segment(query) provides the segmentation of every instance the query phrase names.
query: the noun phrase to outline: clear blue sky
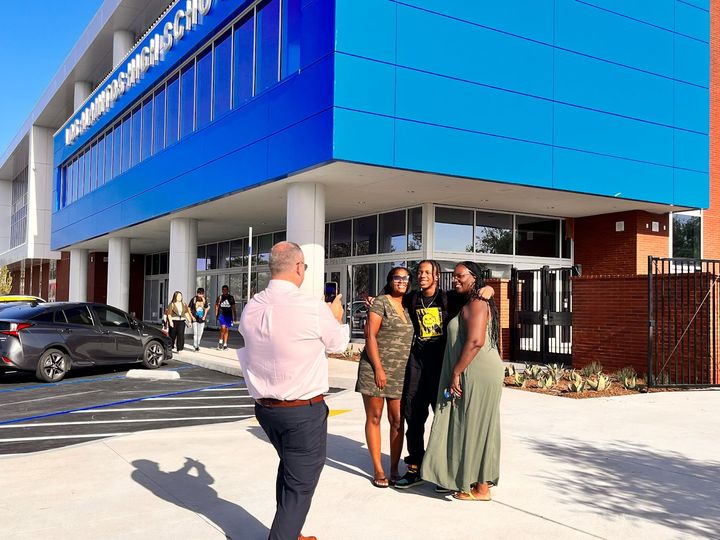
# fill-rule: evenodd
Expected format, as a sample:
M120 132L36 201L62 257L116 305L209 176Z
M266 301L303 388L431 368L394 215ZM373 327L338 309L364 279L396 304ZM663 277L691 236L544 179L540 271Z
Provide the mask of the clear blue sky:
M0 155L4 154L8 146L39 99L45 89L104 0L30 0L18 2L2 0L3 27L0 33L0 50L2 54L2 66L0 73Z

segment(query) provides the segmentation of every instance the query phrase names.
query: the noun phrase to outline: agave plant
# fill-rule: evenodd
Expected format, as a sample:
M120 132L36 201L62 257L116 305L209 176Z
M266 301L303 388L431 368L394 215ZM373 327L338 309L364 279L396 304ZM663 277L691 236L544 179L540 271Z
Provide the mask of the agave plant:
M593 361L582 368L581 372L584 377L588 377L592 375L596 375L601 373L603 369L602 364L596 361Z
M545 389L549 389L553 387L556 383L556 381L550 373L540 373L537 378L538 388Z
M594 379L587 379L586 383L589 388L595 391L601 392L605 390L610 387L611 383L609 377L601 373Z
M578 378L574 379L570 382L567 389L571 392L577 393L582 392L585 388L586 383L578 373Z
M537 379L538 376L541 371L541 369L539 365L526 365L524 372L526 378L531 379Z
M629 390L633 390L637 389L637 379L636 375L630 375L632 376L627 376L620 380L624 388Z
M527 381L525 375L522 373L515 373L514 376L513 384L518 387L525 387Z
M516 372L515 368L513 364L508 364L505 369L505 376L507 377L514 376Z
M551 375L553 379L556 383L561 380L564 374L565 370L563 365L559 364L552 364L547 366L547 372Z
M571 370L567 375L570 382L575 382L573 383L579 384L583 382L583 378L581 374L575 370Z

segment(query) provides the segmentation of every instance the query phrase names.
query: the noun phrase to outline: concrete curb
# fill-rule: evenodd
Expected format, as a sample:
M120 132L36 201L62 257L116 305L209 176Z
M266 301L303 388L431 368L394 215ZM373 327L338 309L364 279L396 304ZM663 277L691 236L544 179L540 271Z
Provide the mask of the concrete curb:
M222 356L198 352L184 351L181 353L175 353L173 359L185 363L190 364L238 377L243 377L238 361Z

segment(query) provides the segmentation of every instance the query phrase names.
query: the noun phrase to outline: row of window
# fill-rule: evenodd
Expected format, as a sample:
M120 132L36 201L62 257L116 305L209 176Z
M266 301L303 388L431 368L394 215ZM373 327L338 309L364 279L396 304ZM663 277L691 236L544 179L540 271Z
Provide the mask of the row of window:
M70 324L92 326L96 323L103 327L114 328L130 328L130 322L124 313L116 309L109 306L93 306L92 311L86 306L78 306L55 311L47 311L31 319L36 322Z
M300 0L264 0L256 5L238 20L219 33L218 37L164 81L151 90L121 119L89 143L62 167L57 202L59 208L65 207L153 155L230 111L298 69L300 60Z
M565 221L561 219L522 215L506 214L457 208L435 207L435 251L460 252L526 256L571 258L571 242L565 233Z
M27 213L28 191L28 168L26 167L12 180L11 207L10 238L10 249L19 246L26 242L27 234Z

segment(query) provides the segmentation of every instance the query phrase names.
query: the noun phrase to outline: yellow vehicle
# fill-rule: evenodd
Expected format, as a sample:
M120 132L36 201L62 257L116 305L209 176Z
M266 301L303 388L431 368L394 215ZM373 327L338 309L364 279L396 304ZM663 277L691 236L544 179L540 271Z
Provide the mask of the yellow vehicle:
M40 297L25 295L0 295L0 304L7 303L12 303L16 302L25 303L43 303L46 301Z

